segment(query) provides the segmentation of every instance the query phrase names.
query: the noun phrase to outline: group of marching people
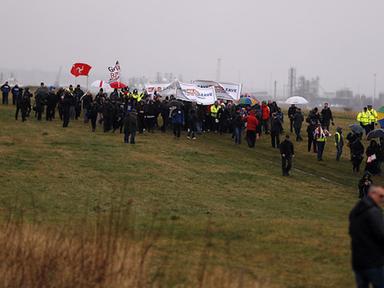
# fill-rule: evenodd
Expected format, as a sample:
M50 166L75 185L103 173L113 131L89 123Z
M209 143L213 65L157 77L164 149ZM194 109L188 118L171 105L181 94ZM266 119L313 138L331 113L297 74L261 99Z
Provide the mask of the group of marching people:
M216 102L209 106L198 105L195 103L183 102L172 97L162 100L156 93L152 96L137 90L130 91L126 88L114 91L108 95L102 89L94 96L89 92L85 93L78 84L75 88L71 85L68 89L47 87L42 83L33 95L28 88L11 87L6 82L0 89L3 93L3 103L8 105L8 94L12 94L12 102L16 107L15 119L17 120L21 112L22 122L27 119L33 111L36 119L41 121L45 112L45 120L50 121L56 118L56 110L63 123L63 127L68 127L71 120L77 119L82 115L84 123L90 123L93 133L99 125L104 132L117 131L124 134L124 142L134 144L136 133L153 132L158 129L163 132L171 129L176 139L181 136L181 131L186 130L188 139L196 139L197 135L208 132L223 134L230 133L235 144L239 145L244 137L249 148L254 148L257 140L264 134L270 135L272 148L279 148L285 164L283 170L284 175L288 174L294 153L292 142L286 137L282 144L280 138L283 133L284 114L275 101L265 101L252 107L236 105L231 101ZM302 130L302 123L307 122L308 153L312 150L317 154L317 160L322 161L325 146L328 138L332 136L330 132L330 126L335 124L330 106L326 102L320 112L318 108L312 109L306 118L299 107L292 105L288 110L288 118L290 122L290 132L295 133L297 142L303 141ZM372 140L366 151L362 143L362 133L350 132L346 137L346 141L349 148L354 172L359 172L365 153L367 157L366 171L373 175L380 174L380 165L384 158L384 138L378 143ZM366 134L373 129L377 119L377 113L368 105L357 117ZM342 129L338 127L334 135L334 140L336 147L336 161L340 160L344 145L344 138Z

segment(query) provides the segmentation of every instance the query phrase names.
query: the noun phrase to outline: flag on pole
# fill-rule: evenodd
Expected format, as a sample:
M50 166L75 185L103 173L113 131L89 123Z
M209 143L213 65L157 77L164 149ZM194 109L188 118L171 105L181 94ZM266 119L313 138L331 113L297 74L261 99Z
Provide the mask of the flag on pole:
M89 65L84 63L77 63L73 64L70 72L72 72L70 73L76 77L81 76L88 76L90 71L92 67L92 66Z
M120 69L121 71L120 65L118 61L115 62L117 63L113 66L108 67L108 70L110 74L110 79L109 81L110 83L117 82L120 80Z

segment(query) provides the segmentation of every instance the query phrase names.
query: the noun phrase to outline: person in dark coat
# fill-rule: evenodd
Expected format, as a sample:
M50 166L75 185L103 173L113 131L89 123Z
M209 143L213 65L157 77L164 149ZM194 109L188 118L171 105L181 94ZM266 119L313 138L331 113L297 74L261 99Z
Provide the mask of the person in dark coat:
M26 121L27 116L28 116L31 109L30 106L30 99L32 96L33 95L29 92L29 88L27 86L24 90L22 97L18 98L20 99L20 103L17 104L21 106L20 107L22 119L23 122ZM17 119L17 115L16 113L16 117Z
M351 238L352 262L352 267L355 274L356 285L360 288L367 288L372 284L374 288L384 287L384 250L383 246L384 240L384 222L381 206L384 201L384 188L371 185L369 189L368 196L360 200L351 211L349 217L349 234Z
M173 133L176 138L180 138L181 130L181 128L184 124L184 114L182 109L178 107L172 111L172 119L173 129Z
M91 101L89 105L87 111L87 119L91 120L92 133L96 131L96 127L98 114L99 108L97 103L95 102L97 101Z
M235 113L233 117L233 122L234 136L235 144L241 144L242 133L244 126L244 118L242 114L241 113L241 108L237 108Z
M300 108L297 108L294 115L293 116L293 125L296 136L296 140L297 142L301 142L303 139L301 135L301 132L302 124L304 121L304 116Z
M320 122L320 116L318 112L318 108L316 106L309 114L306 120L306 121L308 124L307 130L308 136L308 152L312 151L311 150L312 145L313 147L313 152L316 153L317 153L317 146L316 141L314 137L314 133L316 128Z
M36 90L35 95L35 109L37 117L37 120L41 121L40 120L42 119L42 115L44 112L44 107L46 103L48 96L49 92L48 88L43 84L45 83L41 83L39 88Z
M69 90L65 90L65 91L63 94L61 103L62 107L63 129L64 128L68 127L70 119L70 111L71 105L73 102L74 97L72 91L73 90L67 89Z
M198 117L197 112L196 103L192 103L192 105L189 111L188 116L188 131L187 138L195 140L196 138L197 127Z
M292 164L292 160L294 156L294 148L293 143L289 140L290 136L286 134L286 137L284 141L280 144L280 152L282 160L282 170L283 176L289 176L289 171L291 170Z
M379 147L376 141L375 140L371 140L370 144L367 148L366 151L367 160L366 164L365 171L367 171L373 175L375 175L380 174L381 170L379 166L379 162L378 158L379 152Z
M23 90L22 88L18 88L18 92L13 95L15 101L16 109L15 116L15 120L18 120L18 116L19 112L21 112L22 99L23 95ZM14 87L15 88L17 85Z
M17 99L19 96L21 91L20 90L19 86L17 84L11 89L12 97L12 104L15 105L16 105Z
M282 133L283 129L281 117L278 116L277 112L275 112L272 114L271 123L271 131L270 129L271 135L271 143L273 148L279 148L280 142L280 134Z
M89 92L87 92L81 99L83 111L83 117L84 123L88 123L89 121L88 115L89 115L88 111L91 107L92 101L93 101L92 94Z
M46 111L46 121L52 121L54 118L55 111L57 103L57 96L53 87L51 87L47 97L47 101L46 102L47 106Z
M330 131L329 128L330 128L330 124L334 125L334 121L331 109L330 108L328 103L324 103L324 107L321 112L321 120L322 128L327 130Z
M137 119L137 113L135 109L132 109L131 111L127 113L124 119L124 143L136 144L135 143L135 138L138 126Z
M293 104L289 107L288 112L288 117L290 120L290 131L292 134L293 130L294 122L294 117L296 113L297 109L298 108L294 105L296 104Z
M8 105L8 97L10 90L11 92L11 88L8 84L8 81L6 81L0 88L3 97L2 98L2 104L4 105Z
M369 172L365 172L363 176L359 181L358 184L359 198L361 199L365 197L367 197L370 186L374 183L373 182L371 178L371 174Z
M349 140L349 144L351 155L351 160L353 168L353 172L357 172L356 173L360 171L360 166L362 162L365 148L361 142L361 133L360 135L356 134L352 134L353 136L349 137L351 134L348 134L347 138L348 142Z

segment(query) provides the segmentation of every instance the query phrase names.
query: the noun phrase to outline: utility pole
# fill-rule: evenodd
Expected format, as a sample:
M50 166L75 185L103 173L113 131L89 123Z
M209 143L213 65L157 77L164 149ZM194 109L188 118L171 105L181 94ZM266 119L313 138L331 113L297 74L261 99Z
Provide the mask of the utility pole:
M374 88L373 93L372 106L374 106L374 102L376 97L376 73L374 73Z
M275 79L274 84L274 98L276 101L277 93L277 82Z

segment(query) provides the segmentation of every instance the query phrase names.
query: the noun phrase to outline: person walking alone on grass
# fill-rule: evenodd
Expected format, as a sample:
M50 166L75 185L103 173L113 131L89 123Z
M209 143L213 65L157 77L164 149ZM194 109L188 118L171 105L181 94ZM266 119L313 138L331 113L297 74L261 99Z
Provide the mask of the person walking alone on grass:
M374 288L384 288L384 251L383 247L384 239L384 221L381 207L384 203L384 188L372 185L369 189L367 197L361 199L351 211L349 217L349 234L351 238L352 262L352 266L355 276L356 284L358 288L367 288L372 284Z
M344 138L342 132L342 128L338 127L336 131L335 136L336 153L336 161L339 161L341 157L343 150L344 142Z
M256 134L257 126L259 125L259 121L257 119L255 115L255 111L253 110L251 110L249 114L246 118L247 123L246 132L246 136L249 149L250 148L254 148L255 146L256 138Z
M292 162L294 155L294 148L293 143L289 140L290 136L286 135L285 139L280 145L280 152L282 160L282 170L283 176L289 176L289 173L292 167Z

